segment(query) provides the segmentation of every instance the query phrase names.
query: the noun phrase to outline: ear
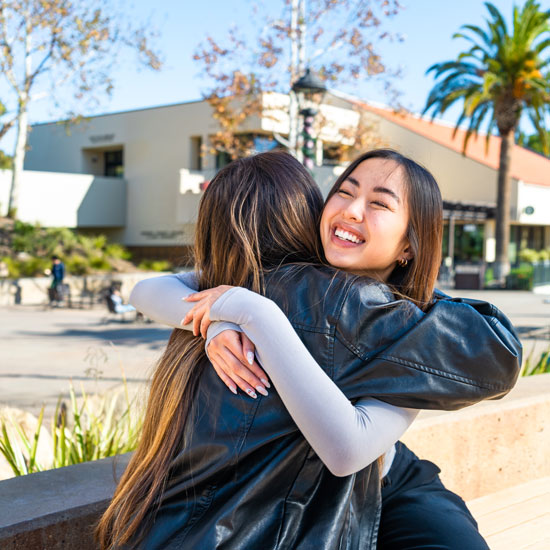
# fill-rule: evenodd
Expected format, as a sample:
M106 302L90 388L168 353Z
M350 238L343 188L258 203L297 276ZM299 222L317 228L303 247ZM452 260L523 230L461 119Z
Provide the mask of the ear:
M414 258L414 254L410 245L408 243L403 250L401 256L399 256L406 259L409 261L413 259Z

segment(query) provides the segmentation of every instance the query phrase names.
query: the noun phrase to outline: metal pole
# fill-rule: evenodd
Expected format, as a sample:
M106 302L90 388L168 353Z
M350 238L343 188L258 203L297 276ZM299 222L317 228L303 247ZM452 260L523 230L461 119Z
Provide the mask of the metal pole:
M304 166L310 170L314 169L316 152L315 145L315 139L313 136L313 124L316 113L315 109L307 108L299 112L303 117L303 132L302 130L303 142L302 146L303 162Z
M299 8L300 0L292 0L291 15L291 26L290 30L291 48L290 81L291 87L301 74L298 67L299 63L299 47L298 30ZM296 95L292 90L289 93L289 132L288 136L289 150L295 156L297 149L298 117L299 108Z

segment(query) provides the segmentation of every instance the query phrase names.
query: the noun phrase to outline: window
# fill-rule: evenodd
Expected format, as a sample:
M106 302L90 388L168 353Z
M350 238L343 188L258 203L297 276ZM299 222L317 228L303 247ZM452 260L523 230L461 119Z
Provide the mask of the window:
M104 151L104 176L113 177L117 177L122 178L124 176L123 151L121 148L120 150Z
M192 170L202 171L202 137L200 136L190 137L190 163L189 167Z

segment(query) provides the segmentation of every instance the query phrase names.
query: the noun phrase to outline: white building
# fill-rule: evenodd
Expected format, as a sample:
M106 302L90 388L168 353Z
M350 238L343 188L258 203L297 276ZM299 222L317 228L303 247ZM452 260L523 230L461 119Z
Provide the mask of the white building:
M34 125L30 136L18 214L21 219L50 226L61 225L104 233L127 246L140 256L181 258L183 248L192 243L194 224L201 194L201 183L209 180L226 159L223 153L211 154L204 151L217 127L207 101L192 102L97 116L68 129L61 122ZM456 260L477 259L482 256L488 261L494 260L494 225L499 139L492 136L485 155L485 138L472 139L466 155L462 155L463 132L459 131L453 140L453 127L440 123L432 123L411 115L404 115L330 94L320 110L328 122L318 139L318 166L313 174L325 193L342 168L323 163L323 152L341 140L340 130L353 128L359 121L358 107L364 109L383 142L422 163L434 174L442 189L447 227L454 228L454 248L446 237L445 254L453 253ZM516 145L512 153L512 258L519 247L550 248L550 160ZM275 134L287 135L288 119L281 107L289 98L279 94L265 94L263 116L251 117L243 131L253 134L261 147L270 145ZM0 172L0 202L6 206L10 174Z

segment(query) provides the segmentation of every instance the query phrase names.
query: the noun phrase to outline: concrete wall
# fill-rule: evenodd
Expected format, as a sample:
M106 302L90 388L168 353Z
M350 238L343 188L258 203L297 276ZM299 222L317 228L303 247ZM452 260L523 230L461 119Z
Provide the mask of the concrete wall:
M436 462L443 469L442 478L447 485L467 500L495 492L503 488L550 476L550 374L521 379L511 394L500 401L488 401L462 411L449 413L424 412L402 439L421 456ZM115 487L112 459L98 461L11 479L0 482L0 548L14 550L59 550L67 548L91 550L96 548L92 539L93 528L109 501ZM120 477L130 455L117 456L117 477Z
M126 222L126 181L119 178L109 178L67 173L30 171L26 170L22 175L19 199L18 218L23 221L51 227L91 228L122 227ZM0 203L3 210L7 208L11 183L11 171L3 170L0 174Z
M71 293L71 299L73 307L87 307L93 304L99 292L109 286L113 280L121 282L121 294L127 300L134 285L141 280L163 274L158 272L136 272L134 273L109 273L105 275L73 276L65 277L64 282L69 285ZM51 283L51 278L45 277L35 277L37 278L6 279L0 278L0 306L9 306L17 303L23 305L39 305L48 303L48 289ZM20 296L17 300L16 295Z
M550 373L520 379L510 394L501 400L486 401L457 412L423 411L402 439L414 451L421 457L433 461L442 469L441 478L446 485L467 500L490 494L499 490L550 475Z

